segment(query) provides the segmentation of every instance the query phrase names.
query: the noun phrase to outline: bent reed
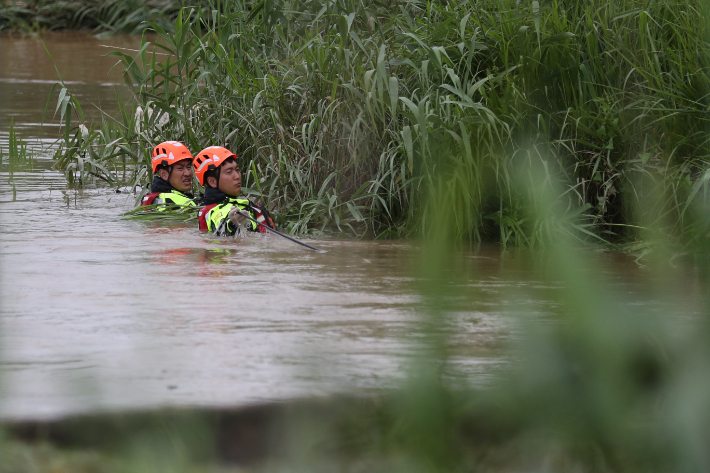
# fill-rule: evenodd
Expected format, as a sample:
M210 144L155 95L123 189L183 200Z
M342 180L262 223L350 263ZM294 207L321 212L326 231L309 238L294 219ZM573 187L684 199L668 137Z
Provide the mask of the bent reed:
M707 192L710 170L707 133L708 85L706 18L701 2L620 0L587 2L491 0L438 2L349 0L334 2L264 0L256 3L226 0L181 10L170 31L157 23L149 23L158 40L144 36L139 54L112 53L122 60L135 101L124 105L119 120L109 119L84 134L72 123L83 122L82 109L66 87L62 87L57 105L64 123L63 146L56 155L57 165L76 183L87 172L115 184L143 187L149 181L149 150L162 140L180 140L193 151L214 144L227 147L240 157L247 192L273 208L279 224L294 233L335 230L380 238L435 233L443 224L450 239L458 241L491 239L514 245L540 245L561 231L587 241L645 246L649 234L676 242L681 249L708 245L710 226ZM543 204L530 189L543 187L555 192L554 211L540 211ZM438 217L443 207L453 209L453 219L441 223Z

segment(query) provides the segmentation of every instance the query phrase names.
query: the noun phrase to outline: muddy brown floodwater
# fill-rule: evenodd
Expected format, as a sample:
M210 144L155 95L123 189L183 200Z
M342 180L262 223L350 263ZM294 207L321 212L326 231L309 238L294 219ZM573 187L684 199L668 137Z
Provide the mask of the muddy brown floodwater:
M10 119L38 155L32 168L10 173L5 162L0 170L0 319L0 419L37 419L59 417L79 412L144 408L169 405L236 406L273 400L338 393L372 393L398 386L424 347L422 321L428 314L420 290L428 285L422 278L418 243L332 240L310 242L328 250L328 254L314 254L276 236L255 235L237 239L216 239L199 233L195 227L177 224L168 225L122 220L121 214L135 205L135 197L99 187L81 191L68 188L62 175L51 169L52 142L58 135L57 121L51 119L56 99L50 100L50 119L40 127L49 92L57 77L54 66L38 39L0 39L0 147L6 149ZM473 384L485 384L505 358L501 348L512 333L511 299L524 301L529 317L553 308L549 296L556 288L540 284L521 257L502 254L498 246L482 246L463 253L458 262L460 295L441 323L449 338L452 373ZM135 49L140 39L133 37L98 39L82 33L45 34L44 41L70 91L79 97L90 118L100 116L92 104L115 112L117 97L129 97L113 58L102 57L111 50L101 45Z

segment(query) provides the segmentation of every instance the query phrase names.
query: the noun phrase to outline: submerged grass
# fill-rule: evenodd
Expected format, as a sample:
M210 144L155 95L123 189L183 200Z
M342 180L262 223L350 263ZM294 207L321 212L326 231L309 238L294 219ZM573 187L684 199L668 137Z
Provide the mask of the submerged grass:
M7 153L5 153L0 147L0 165L6 162L11 175L19 166L28 166L31 168L33 164L33 159L32 155L28 150L28 146L16 132L14 128L14 120L11 119L7 146L8 144Z
M155 44L144 38L139 54L112 53L121 59L136 102L126 105L117 123L108 119L86 137L64 134L65 148L57 154L57 166L75 175L78 155L67 150L82 148L107 182L143 186L149 181L148 156L150 147L165 139L184 141L194 153L208 145L224 145L239 155L248 193L267 202L283 226L295 233L334 230L383 238L433 232L442 200L458 208L457 220L446 222L455 240L491 239L514 245L539 245L561 230L586 241L636 243L642 240L639 228L651 226L681 246L705 244L710 227L696 216L707 212L710 159L706 129L708 101L708 50L704 4L699 0L588 2L535 1L369 2L264 1L253 3L229 0L198 9L182 9L171 30L153 22L150 27L160 38ZM514 176L527 175L540 164L544 170L533 185L561 188L552 205L563 210L550 220L528 212L542 204L514 183Z
M197 214L194 208L190 207L181 207L167 208L162 204L158 205L153 205L137 207L137 208L124 214L124 218L131 220L148 220L152 221L159 220L166 221L189 222L197 223Z

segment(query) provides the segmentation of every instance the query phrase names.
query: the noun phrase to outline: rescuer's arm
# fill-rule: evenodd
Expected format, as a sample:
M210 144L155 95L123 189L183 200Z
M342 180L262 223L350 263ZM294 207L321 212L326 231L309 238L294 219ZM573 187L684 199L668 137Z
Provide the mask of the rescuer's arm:
M218 205L210 210L206 217L207 223L207 229L212 232L217 236L232 236L239 233L240 226L232 222L230 215L235 206L228 204L226 205Z
M247 210L242 210L235 206L230 211L228 215L230 220L234 225L241 226L247 221L247 218L242 214L248 212Z

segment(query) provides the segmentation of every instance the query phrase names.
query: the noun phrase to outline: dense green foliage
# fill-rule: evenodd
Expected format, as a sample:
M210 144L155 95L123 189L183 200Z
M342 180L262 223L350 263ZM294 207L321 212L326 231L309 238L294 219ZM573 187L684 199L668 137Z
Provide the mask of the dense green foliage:
M59 154L58 165L67 170L86 151L82 165L113 183L125 180L125 163L140 163L127 177L134 186L146 184L149 148L165 139L183 140L194 153L208 145L225 145L241 157L250 193L262 197L294 231L335 228L384 237L433 231L442 206L456 209L453 220L446 223L454 239L493 239L520 245L534 245L561 231L592 240L636 241L640 229L651 229L682 244L706 242L709 229L707 191L710 174L706 124L708 77L704 18L699 1L537 2L499 1L403 2L282 2L275 0L249 4L232 0L182 11L171 32L154 23L158 41L145 41L136 58L121 53L140 113L132 105L125 110L120 124L107 122L84 139L67 126L65 145L82 149ZM542 186L554 191L556 212L534 212L542 206L530 189ZM57 108L74 107L70 92L62 92ZM89 149L88 144L108 144L112 146Z

